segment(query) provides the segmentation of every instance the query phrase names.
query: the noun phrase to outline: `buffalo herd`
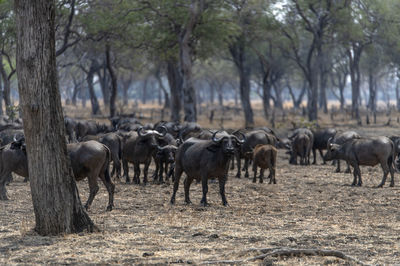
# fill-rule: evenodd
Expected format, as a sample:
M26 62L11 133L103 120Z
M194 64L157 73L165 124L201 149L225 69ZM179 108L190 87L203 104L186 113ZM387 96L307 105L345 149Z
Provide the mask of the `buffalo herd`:
M383 171L383 177L379 187L384 185L389 173L391 177L390 186L394 186L394 169L399 168L396 158L400 150L400 137L394 136L364 137L353 131L342 131L331 128L319 129L297 128L285 137L278 137L274 130L267 127L250 128L239 130L215 130L202 128L199 124L191 122L184 123L161 121L155 124L150 123L142 124L137 118L121 117L113 117L108 124L102 124L95 121L78 120L70 117L64 117L68 153L74 175L77 181L88 178L90 194L85 207L89 208L99 188L97 183L98 177L104 183L109 195L107 210L112 210L115 185L112 180L124 177L126 183L131 183L129 172L129 164L133 164L133 184L149 183L148 171L151 161L155 162L155 170L152 178L155 183L163 183L171 178L173 183L173 189L170 203L174 204L182 173L186 174L184 185L185 203L191 203L189 193L191 183L195 180L202 185L202 205L207 205L208 180L218 179L220 196L224 206L228 204L225 194L225 186L229 169L237 168L236 178L240 178L242 170L249 178L249 167L252 163L253 182L263 182L265 169L269 171L269 184L276 184L276 171L277 149L285 149L289 155L289 164L297 164L306 165L310 164L311 150L313 154L312 164L316 164L317 149L325 165L327 161L334 161L339 173L341 160L346 162L348 173L353 166L353 186L362 186L360 165L373 166L380 164ZM11 172L26 178L25 182L29 180L27 159L22 121L10 121L5 118L0 118L0 200L7 200L6 186L12 179ZM109 174L110 164L113 168ZM261 169L257 177L257 169ZM242 158L245 162L242 168Z

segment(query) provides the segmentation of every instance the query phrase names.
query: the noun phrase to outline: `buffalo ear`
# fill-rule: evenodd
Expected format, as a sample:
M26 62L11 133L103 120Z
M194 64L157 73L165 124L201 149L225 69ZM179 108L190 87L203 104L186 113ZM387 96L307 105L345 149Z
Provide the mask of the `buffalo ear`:
M217 153L218 147L217 145L211 145L207 147L207 151L208 150L215 153L216 151Z

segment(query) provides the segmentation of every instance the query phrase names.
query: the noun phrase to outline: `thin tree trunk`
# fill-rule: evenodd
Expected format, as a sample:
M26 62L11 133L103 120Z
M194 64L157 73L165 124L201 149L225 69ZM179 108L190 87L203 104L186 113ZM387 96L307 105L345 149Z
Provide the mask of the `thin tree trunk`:
M193 81L192 70L192 47L191 49L192 42L193 32L200 17L204 10L205 6L204 0L192 0L189 9L189 16L188 20L179 35L179 66L182 78L183 103L184 115L184 121L191 122L197 122L197 116L196 95Z
M72 98L72 105L75 106L76 106L77 102L75 101L77 101L77 97L78 93L80 90L80 84L79 86L75 78L76 77L72 77L74 86Z
M171 96L171 121L180 121L180 114L182 103L182 78L178 69L177 63L174 59L170 59L167 63L167 68L168 80L170 88Z
M159 87L162 91L164 95L164 107L162 108L170 108L170 98L168 92L163 83L162 80L160 73L161 70L159 65L155 73L155 76L158 82L159 86Z
M0 54L0 73L2 77L3 83L3 97L5 104L5 106L6 108L10 106L11 104L11 96L10 92L11 90L10 81L3 64L2 61L2 57Z
M46 1L34 0L15 0L17 38L17 67L20 101L22 109L29 167L29 172L31 191L36 223L35 230L41 235L54 235L78 232L85 230L93 231L94 225L81 203L71 167L67 155L64 120L62 111L61 98L58 86L55 49L55 0Z
M93 60L92 63L88 73L87 74L87 83L90 97L92 109L92 114L94 115L101 114L100 109L96 94L95 94L93 81L96 68L96 64Z
M109 82L107 72L107 67L106 63L103 63L103 66L96 71L96 73L99 79L100 87L102 92L103 98L103 103L105 108L108 108L110 104L110 95Z
M114 117L116 114L116 107L117 89L118 85L117 84L117 78L113 68L112 65L110 57L110 47L108 43L106 46L106 63L108 71L110 75L111 81L111 87L110 106L110 117Z
M3 88L2 84L3 84L1 77L0 79L0 115L4 115L3 108Z
M147 100L147 95L148 83L148 79L150 78L146 77L143 83L142 92L142 104L146 104Z

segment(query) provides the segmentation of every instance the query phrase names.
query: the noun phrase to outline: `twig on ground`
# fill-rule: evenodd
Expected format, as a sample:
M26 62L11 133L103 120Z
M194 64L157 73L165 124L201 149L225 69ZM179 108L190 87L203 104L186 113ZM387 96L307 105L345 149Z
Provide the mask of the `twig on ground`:
M263 259L267 257L288 256L328 256L340 258L360 265L369 265L353 257L347 255L342 252L333 250L313 249L284 249L279 248L275 249L250 249L247 251L259 251L265 253L258 256L252 257L242 260L232 260L206 261L200 264L237 264L254 261Z

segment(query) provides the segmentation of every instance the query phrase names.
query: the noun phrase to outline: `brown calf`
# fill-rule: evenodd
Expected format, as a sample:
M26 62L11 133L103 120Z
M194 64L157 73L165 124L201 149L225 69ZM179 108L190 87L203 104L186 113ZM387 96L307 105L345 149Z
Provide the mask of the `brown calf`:
M276 162L277 150L275 147L269 144L259 144L254 148L253 155L253 170L254 174L253 183L257 182L256 181L257 171L257 167L261 168L259 177L260 181L258 182L262 183L265 169L269 169L271 171L270 172L269 176L270 180L269 184L273 183L276 184L275 173Z

